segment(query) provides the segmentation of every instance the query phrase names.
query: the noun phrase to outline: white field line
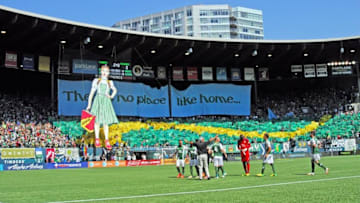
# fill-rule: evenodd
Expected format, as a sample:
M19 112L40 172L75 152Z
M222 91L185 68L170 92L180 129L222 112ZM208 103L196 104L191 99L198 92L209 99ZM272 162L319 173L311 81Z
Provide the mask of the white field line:
M360 175L357 176L349 176L333 178L329 178L312 180L299 181L289 182L278 183L261 185L247 186L239 187L227 188L217 189L201 190L197 191L181 192L168 193L150 194L146 195L124 196L117 197L103 198L94 199L74 200L62 201L52 202L48 202L51 203L70 203L83 202L98 201L117 200L126 199L147 198L152 197L171 196L178 195L195 194L199 193L216 192L227 191L236 190L240 190L258 188L277 186L300 184L306 183L321 182L348 179L356 178L360 178ZM207 180L202 180L205 181Z

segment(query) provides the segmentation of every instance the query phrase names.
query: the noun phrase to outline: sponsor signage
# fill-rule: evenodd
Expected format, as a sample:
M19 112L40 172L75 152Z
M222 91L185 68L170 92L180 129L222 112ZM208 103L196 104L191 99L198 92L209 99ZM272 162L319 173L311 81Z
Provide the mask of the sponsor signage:
M244 68L244 80L247 81L255 81L255 75L254 68Z
M73 60L72 69L74 70L71 72L75 73L86 74L90 74L97 75L98 73L98 62L94 60L74 59Z
M303 72L302 65L291 65L291 71L292 73L296 73Z
M173 80L176 81L180 81L184 80L183 67L174 67L173 70Z
M196 67L187 67L187 79L193 81L197 81L198 79L198 68Z
M66 59L62 59L64 60L61 60L59 65L58 68L58 74L70 74L70 61Z
M28 164L37 163L41 163L41 161L37 162L36 159L32 159L28 158L30 159L2 159L1 158L0 163L9 165L10 164Z
M13 52L8 52L8 50L5 54L5 67L12 68L17 68L17 53Z
M316 64L316 73L317 77L326 77L328 76L327 65L325 64Z
M219 81L226 81L227 79L227 72L226 67L217 67L216 70L216 79Z
M269 69L267 68L259 68L259 73L258 71L259 77L259 81L265 81L269 80Z
M109 77L113 79L124 80L133 80L133 70L130 66L130 63L124 62L113 62L111 65L110 69L110 73Z
M34 55L26 54L24 54L22 59L23 69L26 70L34 70Z
M155 75L153 67L144 67L143 70L142 76L140 77L149 78L155 78Z
M39 71L44 72L50 72L50 57L48 56L39 56L39 64L38 69L39 67Z
M1 151L1 159L34 159L35 157L35 148L2 148Z
M67 163L49 163L45 164L45 168L48 169L55 169L72 168L88 168L88 162L75 162L71 163L65 162Z
M93 162L88 162L88 168L104 168L121 167L125 167L126 165L126 161L91 161Z
M166 68L162 66L158 66L160 67L157 67L157 78L160 79L166 79L167 78L166 73Z
M313 64L307 64L305 65L304 66L304 77L307 78L312 78L316 77L315 69L315 65Z
M32 163L30 164L4 164L4 170L36 170L45 169L44 164L42 163Z
M351 75L352 73L352 66L335 66L331 68L332 74L333 76L344 75Z
M234 81L240 81L241 79L241 77L240 68L231 68L231 80Z
M176 159L163 159L163 161L162 161L164 165L175 165L176 163Z
M202 80L209 80L207 81L213 80L213 71L212 67L202 67Z

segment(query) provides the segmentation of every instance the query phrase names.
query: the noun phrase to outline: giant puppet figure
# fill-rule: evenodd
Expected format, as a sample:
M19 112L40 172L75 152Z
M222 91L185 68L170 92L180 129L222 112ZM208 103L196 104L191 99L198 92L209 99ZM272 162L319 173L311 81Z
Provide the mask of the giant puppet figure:
M92 83L92 86L88 101L87 111L89 111L96 116L94 130L95 128L95 146L100 148L100 141L99 137L100 125L102 125L104 130L105 140L105 144L106 148L110 149L111 147L109 140L109 125L115 123L119 123L115 113L111 100L116 96L117 90L114 85L112 81L108 79L110 71L108 65L101 65L101 78L95 78ZM113 91L110 96L110 90ZM94 94L95 95L94 102L93 100Z

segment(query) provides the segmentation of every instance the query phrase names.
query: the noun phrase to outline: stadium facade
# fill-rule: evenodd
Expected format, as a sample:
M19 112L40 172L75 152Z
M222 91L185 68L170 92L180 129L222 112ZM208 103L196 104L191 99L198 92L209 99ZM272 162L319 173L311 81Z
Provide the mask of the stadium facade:
M126 20L120 21L112 26L120 29L154 33L184 36L189 36L205 38L243 39L255 39L260 40L264 38L263 18L262 11L243 7L231 7L228 5L193 5L180 8Z

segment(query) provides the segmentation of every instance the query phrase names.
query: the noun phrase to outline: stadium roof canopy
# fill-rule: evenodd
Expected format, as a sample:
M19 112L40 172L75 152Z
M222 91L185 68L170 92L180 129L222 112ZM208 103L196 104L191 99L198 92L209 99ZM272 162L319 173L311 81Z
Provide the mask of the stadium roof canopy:
M45 54L56 57L59 49L59 44L62 40L66 41L65 48L78 50L85 37L91 37L91 42L85 46L86 50L108 58L116 50L120 55L123 50L132 50L132 60L139 61L153 65L166 65L170 64L177 65L212 66L231 66L235 65L250 66L265 66L275 69L293 64L320 63L343 60L355 60L359 58L360 48L360 36L329 39L303 40L256 40L222 39L199 38L146 33L122 30L116 28L93 25L55 18L0 6L0 30L6 31L6 34L0 34L0 47L2 51L7 50L38 54ZM191 47L193 51L189 56L184 53ZM104 48L97 48L101 44ZM153 49L157 53L150 53ZM257 55L253 56L256 49Z

